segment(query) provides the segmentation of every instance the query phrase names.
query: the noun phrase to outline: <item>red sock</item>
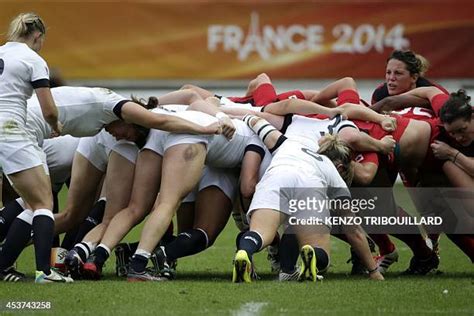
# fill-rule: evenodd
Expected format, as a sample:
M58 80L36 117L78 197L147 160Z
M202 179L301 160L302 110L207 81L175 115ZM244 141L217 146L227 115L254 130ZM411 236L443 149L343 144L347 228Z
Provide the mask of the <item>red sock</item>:
M350 103L359 104L360 102L360 97L357 91L348 89L342 91L338 94L337 103L338 106L343 104L346 103Z
M376 243L379 248L379 251L380 255L385 255L390 253L394 251L395 250L395 246L392 242L387 234L369 234L369 237Z
M255 107L256 106L265 106L269 104L270 103L277 101L277 95L275 90L272 84L269 83L265 83L258 86L253 93L253 98Z

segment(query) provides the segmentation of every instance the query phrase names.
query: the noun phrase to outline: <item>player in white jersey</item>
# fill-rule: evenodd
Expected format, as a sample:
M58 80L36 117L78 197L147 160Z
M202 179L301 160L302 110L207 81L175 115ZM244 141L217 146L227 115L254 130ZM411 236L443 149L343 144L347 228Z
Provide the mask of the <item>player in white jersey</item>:
M231 168L237 167L242 160L244 155L245 146L240 146L244 141L249 145L260 141L239 121L233 123L238 125L232 141L225 140L223 136L189 135L182 135L169 133L157 130L151 130L146 145L139 155L134 182L134 188L129 206L114 217L96 251L97 257L103 257L107 258L110 251L125 235L132 227L142 220L151 209L157 193L160 189L159 206L163 203L172 209L163 212L167 217L174 213L179 205L182 198L193 189L199 180L206 155L206 146L210 157L220 148L211 144L225 144L227 152L231 152L232 146L236 146L241 150L223 161L220 156L215 161L215 166ZM215 118L204 113L191 111L186 111L174 114L202 124L208 124L214 122ZM92 277L99 277L102 262L95 262L92 256L84 266L84 270L91 272ZM166 224L166 220L160 223L157 232L162 233L161 229L164 224L167 229L171 216ZM261 159L260 154L250 151L248 155L254 154L256 159ZM264 148L263 143L259 148ZM161 179L161 183L155 179ZM155 244L150 251L154 250ZM179 182L174 181L179 178ZM142 190L147 187L147 191ZM104 252L104 256L99 255Z
M130 101L107 89L97 88L57 87L53 89L53 94L58 97L58 102L60 109L60 118L64 119L65 131L72 135L85 136L92 136L98 133L104 125L109 132L113 132L118 140L125 138L134 140L147 138L148 128L156 128L176 132L185 132L195 134L215 134L220 128L217 122L208 126L199 125L187 120L166 112L160 112L154 113L147 110L156 106L156 103L144 104L139 104L139 100ZM74 159L71 184L65 209L56 218L56 232L60 233L71 229L82 221L86 215L85 211L89 209L94 202L95 191L103 176L103 172L81 154L81 152L77 152ZM48 134L45 128L40 119L34 119L34 133L39 134L38 139Z
M8 234L0 259L0 279L6 281L19 281L22 277L14 271L11 267L30 238L31 226L33 226L36 261L36 283L63 282L72 282L71 278L63 277L50 269L50 260L51 244L54 226L54 218L51 210L53 206L52 200L51 187L45 168L44 154L28 137L26 131L26 105L34 90L39 100L44 118L56 135L62 131L58 120L58 113L49 89L49 72L47 64L38 54L43 45L46 27L40 17L32 13L22 13L11 22L8 37L8 42L0 48L0 163L5 173L17 192L28 204L30 208L22 213L15 220L10 230L15 236Z
M252 264L251 259L253 254L271 243L278 228L283 221L292 226L301 246L302 267L299 276L300 280L310 279L316 282L318 269L323 270L329 266L329 250L330 206L324 203L315 208L307 204L303 207L301 202L312 200L327 202L350 198L350 193L344 181L350 183L353 174L351 164L351 150L335 136L321 136L329 133L331 127L337 130L338 126L327 122L316 122L319 137L302 139L295 133L288 133L289 138L285 137L266 121L249 116L244 119L260 137L265 139L265 143L272 151L278 146L271 164L258 185L249 210L250 228L240 239L234 262L233 282L252 282ZM362 230L356 225L347 230L347 236L371 272L370 277L376 279L384 279L377 270ZM340 215L346 217L348 212L341 202L337 210L347 212ZM318 139L321 139L321 148L319 148Z

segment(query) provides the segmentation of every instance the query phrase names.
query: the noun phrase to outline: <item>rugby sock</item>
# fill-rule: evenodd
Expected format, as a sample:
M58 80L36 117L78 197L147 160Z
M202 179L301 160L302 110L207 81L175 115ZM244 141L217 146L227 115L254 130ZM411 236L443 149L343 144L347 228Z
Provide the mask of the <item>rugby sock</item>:
M387 234L369 234L370 238L378 245L380 255L385 255L391 253L395 250L395 246L392 242Z
M31 233L33 218L33 211L26 209L14 219L10 228L6 236L5 242L2 247L0 258L0 270L3 270L12 266L18 257L31 239Z
M329 265L329 257L327 253L324 249L317 247L313 247L315 252L316 258L316 266L319 272L325 272L327 269Z
M285 233L281 238L279 246L279 250L280 266L282 272L292 274L295 270L295 269L299 255L299 248L297 239L295 234L289 234Z
M54 192L53 190L53 211L52 209L53 214L57 214L59 211L59 203L58 192ZM56 247L60 247L60 238L58 234L57 234L53 236L53 238L52 247L55 248Z
M237 235L235 241L237 250L238 248L239 250L239 246L240 240L245 233L245 231L240 231Z
M337 104L338 106L343 104L346 103L350 103L359 104L360 102L360 97L357 91L349 89L341 91L338 95L337 102Z
M195 254L200 252L204 250L208 247L208 238L207 233L203 230L198 228L196 229L192 229L186 230L178 235L174 241L165 246L165 250L168 258L171 260L175 260L179 258Z
M253 254L261 249L263 242L263 240L259 233L255 231L249 231L245 233L244 233L241 239L240 240L238 249L240 250L244 250L246 251L248 255L250 260L251 260Z
M51 250L54 234L54 216L51 210L45 209L39 209L34 211L32 228L33 226L33 240L35 249L36 267L36 271L43 271L47 275L51 274L50 267Z
M101 223L104 215L106 203L106 199L99 199L94 205L89 215L85 220L80 226L75 239L76 243L81 241L87 234L91 230Z
M68 250L71 250L77 242L76 239L79 229L79 227L77 227L70 230L65 234L61 243L61 247Z
M103 244L99 244L95 250L94 249L95 259L96 257L95 263L101 266L103 266L106 260L109 258L111 250L110 252L110 250L107 246Z
M73 249L74 250L77 252L83 263L84 262L85 262L90 255L94 250L95 249L95 245L93 243L89 242L81 242L77 244L76 244Z
M174 227L173 221L171 221L170 225L169 225L167 230L161 239L160 242L162 245L166 245L172 242L176 239L176 236L173 235Z
M275 90L272 84L270 83L263 83L258 86L253 93L254 105L257 106L263 106L261 107L268 105L269 103L276 102L277 100L277 95Z
M24 211L25 206L21 198L19 198L6 204L4 208L0 212L0 241L2 241L6 236L10 227L17 216Z
M130 264L132 270L139 273L144 272L146 268L146 266L151 255L152 254L142 249L137 249L135 253L132 257Z

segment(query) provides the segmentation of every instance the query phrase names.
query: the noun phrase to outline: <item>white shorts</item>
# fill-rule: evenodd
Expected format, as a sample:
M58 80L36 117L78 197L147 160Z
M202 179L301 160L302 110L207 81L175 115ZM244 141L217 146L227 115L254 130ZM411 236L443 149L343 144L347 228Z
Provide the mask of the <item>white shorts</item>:
M49 174L46 162L46 155L38 145L29 138L26 137L23 139L4 141L0 141L0 168L2 169L3 173L7 175L12 174L42 165L47 175Z
M53 138L44 140L42 148L46 156L47 164L49 169L51 181L53 188L56 184L61 185L70 177L74 155L80 140L80 138L73 137L69 135Z
M182 202L184 203L189 202L193 202L196 200L198 192L202 190L211 186L215 186L218 188L232 201L234 198L238 188L238 180L239 176L237 171L233 169L221 169L204 166L203 172L200 180L196 188L185 197Z
M133 163L135 164L138 153L138 148L134 143L124 140L117 141L113 136L104 130L103 129L100 133L92 137L81 138L76 151L81 154L95 167L105 173L108 162L108 158L111 151L113 151Z
M294 216L304 211L305 215L309 214L312 216L323 219L330 216L329 209L325 207L314 209L312 203L306 203L308 199L321 201L328 200L327 193L327 184L320 178L306 173L301 169L284 166L272 168L268 170L256 187L256 191L253 197L247 216L249 220L253 211L260 209L272 209L289 216ZM296 207L298 201L304 201L306 208L302 209Z
M154 129L150 129L150 132L148 136L147 141L145 145L142 150L146 149L151 150L161 156L163 156L167 149L173 146L181 144L191 144L202 143L206 145L206 148L210 140L212 139L213 135L201 135L179 134L170 133L165 131Z

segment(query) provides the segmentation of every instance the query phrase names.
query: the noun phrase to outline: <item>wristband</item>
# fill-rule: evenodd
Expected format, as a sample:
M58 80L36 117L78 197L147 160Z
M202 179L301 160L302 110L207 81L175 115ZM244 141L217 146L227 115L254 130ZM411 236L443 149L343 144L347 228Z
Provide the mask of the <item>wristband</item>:
M229 116L223 112L219 112L215 114L215 117L220 120L224 118L228 118Z

